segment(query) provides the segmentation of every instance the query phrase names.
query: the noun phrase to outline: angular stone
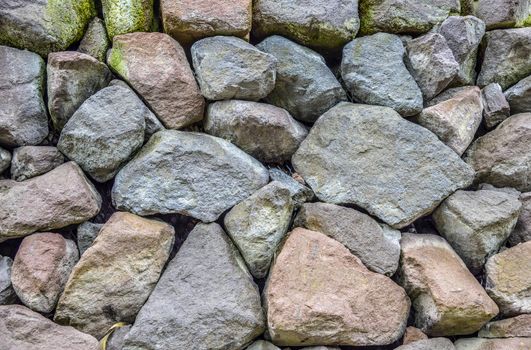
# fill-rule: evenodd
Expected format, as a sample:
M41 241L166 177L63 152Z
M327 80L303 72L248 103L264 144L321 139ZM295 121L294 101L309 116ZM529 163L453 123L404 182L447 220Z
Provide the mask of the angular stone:
M48 56L47 73L47 83L48 107L53 124L55 128L59 133L74 113L83 103L87 99L101 89L107 86L111 79L112 75L110 71L105 64L90 56L79 52L71 51L52 53Z
M460 9L460 0L415 0L411 1L395 0L360 0L359 10L361 22L360 33L364 35L379 32L417 34L424 33L431 29L434 25L443 21L450 15L459 15Z
M82 38L85 28L92 18L96 16L96 12L93 0L42 0L38 1L32 0L19 0L15 1L5 1L0 4L0 40L0 44L29 50L37 53L45 57L52 51L63 51Z
M401 242L402 253L399 273L401 284L406 290L411 298L415 313L415 325L430 336L446 336L470 334L476 332L488 321L498 314L498 308L475 278L468 270L463 262L446 241L441 237L429 234L403 234Z
M99 350L98 340L90 335L83 333L71 327L67 327L58 325L41 315L21 305L8 305L6 306L0 306L0 333L2 336L1 344L3 349L8 350L44 350L57 349L59 345L62 348L70 350Z
M106 350L122 350L125 342L125 338L129 332L132 327L131 325L127 325L116 329L109 338L107 343L107 347Z
M45 72L45 65L43 59L34 53L0 45L0 145L15 146L39 144L48 134L48 122L45 104L43 100ZM2 4L0 6L0 18L1 14Z
M512 114L515 114L527 112L531 112L531 74L529 76L521 80L510 88L504 92L506 98L510 106L510 110Z
M16 294L13 288L11 280L12 268L13 263L12 259L6 256L0 256L0 305L14 304L16 302L17 298Z
M498 187L512 187L522 192L531 191L531 113L522 113L510 117L501 123L497 128L474 141L474 142L467 151L465 161L476 170L476 183L486 182Z
M446 42L459 66L458 72L451 85L475 85L476 73L475 69L478 49L480 43L485 33L485 23L474 16L450 16L440 26L438 31L446 40Z
M524 337L531 337L531 314L524 314L512 318L504 319L487 323L484 328L480 330L478 336L482 338L501 338Z
M305 203L301 207L299 212L294 221L294 227L301 227L327 235L345 246L370 270L390 276L394 274L398 266L400 254L400 232L392 229L385 225L381 225L369 216L353 209L326 203Z
M529 13L529 0L480 0L477 7L476 16L485 22L488 30L502 28L519 27L523 25Z
M328 51L338 51L348 42L355 38L359 28L358 0L258 0L253 2L253 34L260 38L275 34L281 35L297 42L302 45L311 47L317 50Z
M78 50L80 52L91 56L104 63L106 59L106 53L110 46L110 42L107 36L107 31L106 31L104 22L99 17L95 17L89 24L84 36L79 45Z
M116 177L112 192L113 205L120 210L126 210L141 215L180 213L207 222L215 221L222 213L267 184L269 176L267 170L256 160L225 140L208 135L197 133L169 130L156 133L137 155L120 171Z
M423 102L422 94L416 82L407 69L404 63L405 50L399 36L391 34L378 33L373 35L357 38L343 48L343 56L341 66L341 72L342 78L354 99L363 103L391 107L404 116L416 115L422 110Z
M149 32L151 28L154 19L153 0L102 0L102 8L108 37L112 40L114 36L134 32Z
M202 350L219 349L242 349L264 331L264 319L258 289L247 270L237 249L218 224L199 224L190 233L175 257L169 264L150 297L139 313L133 326L126 338L123 350L188 349Z
M497 339L469 338L462 339L458 339L455 343L456 350L518 350L522 349L522 350L531 348L531 338L519 338Z
M2 173L9 168L11 164L12 156L10 152L0 147L0 174Z
M59 150L69 158L75 161L95 180L99 182L104 182L112 179L119 170L135 153L142 146L144 139L145 123L146 115L151 113L133 91L117 86L104 88L85 101L81 107L77 110L64 127L57 145Z
M74 266L79 258L78 250L74 242L65 238L61 235L56 233L36 233L24 238L18 250L13 263L11 279L15 291L22 302L32 310L43 313L49 313L53 311Z
M531 54L531 27L514 29L498 30L489 31L485 34L483 47L485 46L482 65L477 81L477 85L483 87L491 83L498 83L505 90L531 74L531 60L528 59Z
M481 92L479 88L474 86L463 91L452 98L424 109L417 118L418 123L434 133L448 146L454 150L457 154L462 155L473 140L476 132L482 120L482 107Z
M238 100L216 102L208 106L207 115L204 121L205 132L218 137L226 139L260 161L268 163L282 163L289 160L306 136L308 132L305 126L297 121L284 109L264 103Z
M246 350L281 350L273 344L269 342L262 340L258 340L254 342L251 345L246 348Z
M341 103L323 115L317 122L292 158L294 168L307 182L320 200L331 203L342 204L348 203L357 205L395 228L400 228L431 212L441 201L456 190L470 185L474 175L472 169L462 161L456 153L439 141L435 135L422 127L403 119L396 111L386 107Z
M168 34L184 45L190 45L195 41L203 38L218 35L233 36L246 38L251 30L252 0L234 0L227 2L224 0L161 0L160 6L164 32Z
M522 209L516 225L514 230L511 234L508 240L508 246L514 246L520 243L531 241L531 192L527 192L520 195L519 199L522 204Z
M276 345L290 346L313 345L332 345L339 344L356 346L389 344L400 338L404 331L409 311L410 303L404 291L390 279L382 275L371 272L341 244L321 233L297 228L290 233L274 263L264 293L269 331L272 340Z
M246 199L234 206L226 215L224 219L224 225L228 234L239 249L248 266L250 273L257 279L266 277L274 254L278 245L284 237L289 227L294 206L288 189L278 182L272 182L262 188Z
M10 239L24 236L37 231L43 231L60 228L86 221L97 215L101 207L101 197L76 163L68 162L43 175L21 182L10 180L0 180L0 198L2 198L2 206L0 206L0 242Z
M63 156L56 147L48 146L24 146L14 149L11 165L11 178L17 181L23 181L46 173L63 164L65 160Z
M108 58L108 65L137 92L154 112L160 120L167 128L178 129L184 127L201 120L205 103L188 62L184 51L177 41L162 33L131 33L117 36L113 39L113 47ZM212 7L212 10L219 10L219 8Z
M341 101L345 101L348 97L332 72L327 66L322 56L310 49L295 43L280 36L275 35L268 38L257 45L259 49L274 56L277 60L277 69L276 84L274 90L264 100L269 103L288 110L293 117L299 120L307 122L314 122L323 113Z
M145 219L129 213L118 212L113 214L101 230L95 242L83 255L73 271L59 300L54 320L59 323L73 326L100 339L110 327L117 322L132 323L138 312L149 296L156 284L173 246L175 233L173 227L161 221Z
M427 339L419 340L409 344L400 346L394 349L397 350L455 350L454 343L453 345L452 341L446 338L433 338Z
M88 221L79 225L77 229L77 241L80 254L81 255L91 246L99 233L104 224L100 224L94 223Z
M276 76L276 59L272 55L262 52L244 40L234 37L217 36L203 39L194 43L191 49L192 62L203 96L210 100L242 99L247 100L259 100L266 97L274 88Z
M517 196L500 191L480 190L478 191L457 191L446 199L433 213L433 220L438 231L461 257L472 273L479 274L482 270L486 259L497 252L505 242L511 233L517 221L520 212L521 206Z
M269 168L269 174L271 181L277 181L283 184L290 192L293 201L296 208L306 202L311 201L315 196L312 190L306 186L296 180L281 170L276 168Z
M453 98L457 96L466 91L470 90L474 86L462 86L458 87L448 88L433 98L428 101L425 102L425 107L430 107L435 105Z
M485 125L488 129L492 129L497 125L510 116L510 107L508 102L506 98L501 89L500 85L496 83L492 83L482 88L483 114Z
M422 92L425 99L430 99L436 96L442 91L452 82L459 72L460 66L456 60L452 51L448 45L445 37L437 33L429 33L425 35L408 41L406 45L408 56L407 62L411 72Z
M403 345L406 345L410 343L416 342L416 341L428 339L428 336L425 334L419 329L415 327L410 326L406 328L403 338Z
M486 290L499 307L502 314L511 316L526 313L531 313L531 290L529 287L531 284L531 241L517 245L491 257L487 262L485 266L486 278Z

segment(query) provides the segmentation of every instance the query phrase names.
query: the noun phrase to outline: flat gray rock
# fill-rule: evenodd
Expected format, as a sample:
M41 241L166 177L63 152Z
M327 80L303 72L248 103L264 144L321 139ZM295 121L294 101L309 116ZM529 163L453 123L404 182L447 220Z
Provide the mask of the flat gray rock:
M504 92L504 94L509 104L511 113L514 114L529 112L531 112L531 74L529 76L521 80L517 83Z
M148 300L139 313L131 330L125 340L124 350L193 349L199 350L226 349L241 350L264 331L264 318L257 286L253 282L237 249L219 225L213 224L198 224L189 235L175 257L169 264Z
M0 305L4 305L13 304L16 302L17 298L16 294L13 288L11 281L11 274L13 261L10 257L4 256L0 256Z
M455 350L454 343L453 345L452 341L446 338L433 338L427 339L419 340L409 344L400 346L394 349L397 350Z
M91 56L102 62L105 62L107 50L109 50L110 42L107 36L107 32L105 28L105 24L103 20L97 17L95 17L89 24L85 33L79 45L78 50L80 52Z
M529 0L480 0L477 5L476 16L485 22L488 30L500 28L520 27L523 26L529 14Z
M12 157L11 153L7 150L0 147L0 174L2 173L10 167L11 163Z
M301 146L292 159L295 170L305 179L320 200L331 203L347 203L359 206L395 228L400 228L431 212L441 201L456 190L471 185L474 174L472 168L464 163L454 151L447 147L433 134L422 127L403 119L396 111L386 107L341 103L326 113L318 120Z
M401 40L396 34L378 33L373 35L357 38L344 47L341 65L341 73L343 81L355 100L362 103L385 106L392 108L404 116L412 116L422 111L423 100L421 91L405 65L404 61L405 51Z
M279 169L275 168L269 168L269 174L271 181L277 181L281 183L290 191L292 199L293 199L295 206L299 206L306 202L311 201L315 196L312 190L283 171Z
M17 181L22 181L44 174L49 171L64 163L65 160L63 156L56 147L48 146L25 146L14 149L11 165L11 178Z
M130 211L140 215L179 213L207 222L215 221L222 213L267 184L269 178L267 170L256 160L226 140L204 134L169 130L156 133L137 155L117 174L112 192L113 203L117 209Z
M104 224L93 223L88 221L79 225L77 229L77 242L79 251L81 255L91 246Z
M519 199L522 204L521 212L514 230L511 234L508 240L509 246L514 246L524 242L531 241L531 192L527 192L520 195Z
M485 122L485 126L489 129L491 129L500 123L507 118L510 114L510 107L505 95L502 91L501 86L497 83L491 83L486 86L482 89L483 117Z

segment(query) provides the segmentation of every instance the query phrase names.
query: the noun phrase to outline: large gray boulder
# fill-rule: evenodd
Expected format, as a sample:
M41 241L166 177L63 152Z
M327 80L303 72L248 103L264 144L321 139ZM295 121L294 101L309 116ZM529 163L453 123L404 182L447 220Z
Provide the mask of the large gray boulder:
M292 159L295 170L302 176L314 191L318 198L325 202L354 204L366 210L388 224L396 228L400 228L429 213L445 198L456 190L470 185L474 174L472 168L463 162L455 152L446 146L433 134L422 127L403 119L396 111L386 107L341 103L326 113L318 120L301 146Z
M25 146L14 149L11 165L11 178L17 181L22 181L44 174L49 171L64 163L65 160L63 156L56 147L48 146Z
M137 155L117 174L112 192L113 203L117 209L130 211L140 215L179 213L207 222L215 221L222 213L267 184L269 176L266 168L256 160L227 141L213 136L198 133L167 130L156 133Z
M496 126L504 120L510 115L510 107L505 95L502 91L501 86L497 83L492 83L485 86L482 90L483 114L485 125L489 130Z
M486 25L489 30L500 28L521 27L529 14L529 0L480 0L477 5L476 16L485 22Z
M531 112L531 74L529 76L521 80L517 83L504 92L506 98L509 104L511 113L515 114L527 112Z
M264 331L264 317L260 301L260 295L237 249L218 224L198 224L190 234L174 258L169 264L148 300L140 311L130 332L126 337L123 350L196 349L196 350L229 349L239 350L243 348Z
M367 104L386 106L394 109L401 114L405 116L415 115L421 111L423 104L422 94L417 84L406 67L404 62L405 50L399 36L385 33L378 33L373 35L357 38L344 47L341 65L341 74L343 81L355 100Z

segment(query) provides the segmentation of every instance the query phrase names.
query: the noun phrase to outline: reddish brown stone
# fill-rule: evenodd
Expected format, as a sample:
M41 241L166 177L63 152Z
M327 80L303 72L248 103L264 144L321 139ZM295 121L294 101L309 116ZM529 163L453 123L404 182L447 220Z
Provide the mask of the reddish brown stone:
M405 345L419 340L428 339L428 336L419 329L411 326L406 328L403 339L403 345Z

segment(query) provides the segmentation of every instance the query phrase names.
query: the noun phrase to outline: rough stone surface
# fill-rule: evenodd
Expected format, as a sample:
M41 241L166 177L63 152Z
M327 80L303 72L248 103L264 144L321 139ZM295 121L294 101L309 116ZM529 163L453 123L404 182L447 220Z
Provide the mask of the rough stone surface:
M33 53L5 46L0 46L0 107L0 145L15 146L39 144L48 134L48 123L46 109L43 99L45 68L45 64L42 58ZM2 6L0 3L0 15Z
M357 38L343 48L343 54L341 66L341 76L353 98L362 103L391 107L404 116L409 116L417 114L422 110L423 102L422 93L414 79L406 68L404 61L405 50L399 36L386 33L377 33L373 35Z
M218 137L224 138L255 158L266 163L282 163L289 160L295 152L308 133L306 127L291 117L287 111L281 108L267 104L240 100L231 100L229 101L220 101L209 105L204 123L205 132Z
M10 152L0 147L0 174L2 173L9 168L11 164L12 156Z
M297 228L290 233L273 265L264 294L267 310L268 329L273 342L278 345L289 346L314 345L332 345L339 344L359 346L364 345L383 345L392 343L401 337L405 329L410 303L404 291L390 279L382 275L371 272L353 255L343 245L321 233L300 228Z
M527 192L521 194L519 198L522 205L521 212L514 230L511 234L508 240L508 245L512 246L529 241L531 241L531 192Z
M269 103L288 110L294 118L307 122L314 122L319 116L338 103L347 99L345 92L332 72L327 66L322 56L308 48L297 44L280 36L271 36L257 45L259 49L274 56L277 60L277 68L276 84L274 90L264 100Z
M0 306L0 333L2 336L1 344L3 349L8 350L48 350L62 348L72 350L99 350L98 340L90 335L83 333L71 327L67 327L58 325L41 315L21 305L8 305L6 306Z
M107 347L106 350L122 350L125 342L125 338L129 332L132 327L131 325L127 325L116 329L109 338L107 343Z
M222 213L250 195L268 182L268 172L259 162L225 140L204 134L169 130L156 133L131 162L120 171L116 177L112 193L113 203L117 209L130 211L140 215L179 213L207 222L215 221Z
M454 150L457 154L462 155L473 140L475 134L482 120L482 107L481 92L479 88L474 86L466 89L452 98L426 108L421 112L417 118L418 123L434 133L448 146Z
M239 203L228 212L224 219L224 225L228 234L239 249L252 275L257 278L264 278L267 274L274 254L278 245L283 238L289 227L294 206L288 189L278 182L273 182L265 186L243 201Z
M333 203L351 203L363 208L395 228L401 228L432 211L443 199L456 190L470 185L473 177L473 170L463 162L456 153L439 141L436 136L422 127L405 120L396 112L389 108L385 107L341 103L326 113L318 120L292 159L295 170L302 176L322 201Z
M201 94L183 49L179 43L166 34L160 33L131 33L117 36L113 39L113 47L108 58L108 65L138 93L139 93L160 120L167 128L178 129L202 120L205 101ZM213 6L211 10L219 10Z
M531 60L528 59L531 54L531 27L514 29L496 30L487 32L484 38L485 46L481 68L477 81L477 85L483 87L491 83L498 83L504 90L531 74Z
M258 340L254 342L251 345L246 348L246 350L281 350L273 344L269 342L262 340Z
M88 23L96 14L93 0L42 0L38 1L32 0L19 0L15 1L3 1L0 5L0 40L0 44L29 50L45 56L54 51L62 51L66 49L72 44L80 40Z
M170 225L160 221L145 219L129 213L116 212L102 228L93 245L84 253L72 272L57 306L54 320L59 323L73 326L100 339L110 327L117 322L131 323L155 286L172 249L174 238L174 229Z
M456 60L452 51L448 45L445 37L437 33L429 33L425 35L408 41L406 45L408 56L407 62L411 72L417 83L425 99L429 100L437 95L447 87L458 74L460 66Z
M339 49L355 37L359 29L358 0L256 0L253 4L253 35L262 38L270 35L277 34L289 38L305 46L324 51L335 51Z
M455 350L454 343L453 345L452 341L446 338L433 338L427 339L419 340L409 344L400 346L394 349L397 350Z
M508 28L518 26L523 26L524 22L529 14L528 8L529 4L529 0L480 0L477 5L476 16L485 22L488 30L499 28Z
M77 242L80 254L81 255L91 246L96 238L104 224L93 223L88 221L79 225L77 229Z
M47 71L47 83L48 107L53 124L55 129L60 132L69 119L85 100L94 94L99 90L107 86L111 79L111 73L107 66L93 57L79 52L71 51L52 53L48 56Z
M11 178L17 181L22 181L44 174L49 171L50 171L64 163L64 157L56 147L48 146L25 146L14 149L11 165Z
M106 53L109 48L110 44L104 22L99 17L95 17L89 24L84 36L79 45L78 50L79 52L90 55L100 61L104 62L106 58Z
M274 89L276 76L276 59L272 55L262 52L244 40L234 37L217 36L200 40L193 44L191 51L193 65L203 96L210 100L242 99L247 100L258 100L267 96Z
M469 338L459 339L455 342L455 346L457 350L523 350L531 348L531 338L519 338L497 339Z
M43 313L51 313L54 309L72 270L79 258L79 254L75 243L56 233L36 233L24 238L14 259L11 278L14 290L22 302L32 310Z
M476 182L480 183L483 182L489 183L497 187L512 187L522 192L531 191L531 142L529 142L531 133L531 113L524 113L511 116L504 121L494 130L479 138L471 145L466 154L465 161L475 169L476 173Z
M510 110L512 114L515 114L527 112L531 112L531 74L529 76L521 80L510 88L504 93L507 100L510 106Z
M403 345L405 345L421 340L428 339L428 336L425 334L419 329L415 327L410 326L406 328L403 338Z
M369 216L353 209L325 203L304 203L294 221L294 225L322 233L336 240L350 250L370 270L390 276L394 274L398 266L400 254L400 232L392 229L385 225L381 225Z
M525 242L495 255L490 258L485 265L486 279L486 289L489 294L498 305L502 313L509 316L525 313L531 313L531 290L529 287L531 284L531 242Z
M531 314L524 314L515 317L491 322L487 323L484 328L480 330L478 336L482 338L501 338L524 337L531 337Z
M5 240L24 236L37 231L42 231L60 228L86 221L97 215L101 207L101 197L76 163L68 162L43 175L21 182L10 180L0 180L0 198L2 198L2 206L0 206L0 242Z
M218 224L198 224L190 234L165 271L147 302L143 307L137 317L134 325L126 338L123 350L192 349L201 350L242 349L264 331L264 319L258 289L247 270L237 249Z
M12 268L13 261L10 257L4 256L0 256L0 305L14 304L16 302L17 298L16 294L13 288L11 280Z
M142 145L144 140L145 124L146 115L151 113L133 91L117 86L104 88L88 99L83 104L73 115L63 129L57 146L59 150L69 158L75 161L94 179L99 182L104 182L112 179L119 170L134 154Z
M404 234L401 241L402 255L399 275L401 283L412 300L412 304L415 310L415 325L430 336L446 336L470 334L476 332L488 321L498 314L498 308L467 268L460 258L443 238L429 234Z
M279 169L275 168L269 168L269 174L271 181L277 181L283 184L290 192L293 201L296 208L306 202L313 200L315 196L312 190L303 184L293 178L283 171Z
M500 123L507 118L510 114L510 107L508 101L503 93L500 85L496 83L492 83L485 86L482 90L483 114L485 125L488 129L491 129Z
M521 206L517 196L500 191L480 190L478 191L457 191L445 200L433 213L433 218L438 232L444 237L463 260L471 272L477 274L481 272L486 259L497 252L506 241L515 226L520 212Z
M154 0L101 0L102 8L108 37L112 40L113 37L117 35L135 32L149 32L154 18L153 8Z

